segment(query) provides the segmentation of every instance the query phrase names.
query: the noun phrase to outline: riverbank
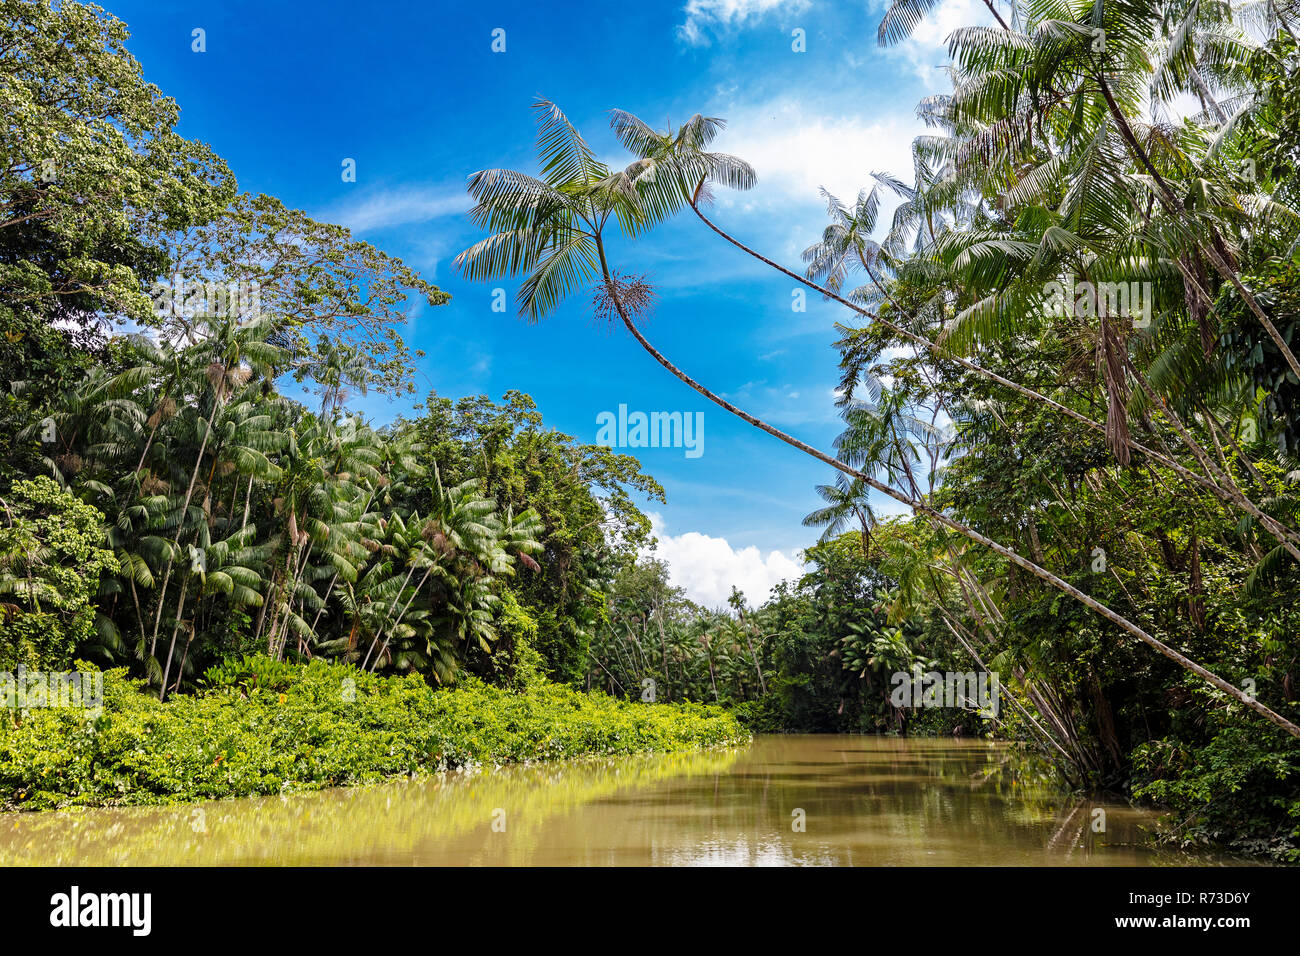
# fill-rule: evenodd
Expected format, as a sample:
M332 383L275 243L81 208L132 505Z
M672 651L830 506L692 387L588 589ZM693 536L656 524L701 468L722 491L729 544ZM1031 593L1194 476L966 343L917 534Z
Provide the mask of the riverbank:
M160 703L120 669L103 672L103 707L96 717L70 708L33 709L0 721L0 797L6 810L47 810L67 807L161 804L289 793L423 775L476 766L690 750L742 742L749 734L722 708L697 704L639 704L542 682L517 693L469 680L452 689L431 689L419 676L377 677L350 666L319 661L302 666L252 661L213 674L206 690Z

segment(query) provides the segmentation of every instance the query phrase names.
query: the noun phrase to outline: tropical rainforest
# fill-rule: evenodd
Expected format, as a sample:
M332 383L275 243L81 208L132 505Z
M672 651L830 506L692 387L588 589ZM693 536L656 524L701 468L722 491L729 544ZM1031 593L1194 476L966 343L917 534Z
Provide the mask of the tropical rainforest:
M267 196L244 194L220 156L175 132L180 107L142 77L124 24L92 5L0 0L0 332L0 669L105 671L105 710L91 721L53 711L8 716L0 729L0 796L7 808L195 799L356 782L484 762L733 744L755 731L984 735L1016 742L1072 790L1117 793L1171 813L1169 839L1300 861L1300 424L1299 53L1293 4L1170 0L987 0L994 24L960 27L949 37L951 88L923 100L911 171L876 171L856 197L823 196L828 222L797 263L782 264L730 234L710 200L717 191L751 189L763 171L711 147L724 121L702 116L663 130L617 108L609 116L628 161L606 165L556 103L537 101L536 170L485 169L469 177L473 221L486 234L455 261L472 281L517 278L520 315L538 321L575 293L632 335L664 373L829 469L809 526L806 573L760 598L734 591L726 608L698 607L673 585L641 507L665 494L635 458L552 430L529 395L425 397L413 413L376 425L348 406L355 394L414 394L413 358L401 334L411 300L446 309L449 297L395 257ZM754 257L786 279L838 304L841 434L832 450L816 449L721 397L652 345L640 320L659 296L635 261L656 226L676 215L696 217L708 255ZM1002 710L900 708L890 699L891 674L975 670L1000 675ZM906 40L935 2L894 0L878 29L882 46ZM883 499L905 506L906 515L878 517Z

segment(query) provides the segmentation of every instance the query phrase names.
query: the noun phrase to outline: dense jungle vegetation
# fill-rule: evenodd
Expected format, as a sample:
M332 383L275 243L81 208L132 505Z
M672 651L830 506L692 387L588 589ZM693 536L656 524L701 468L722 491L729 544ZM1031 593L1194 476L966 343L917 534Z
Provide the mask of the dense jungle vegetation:
M711 189L749 189L762 171L709 148L723 122L701 116L664 131L616 109L612 128L633 160L607 167L555 104L538 102L538 174L487 169L471 176L472 217L489 235L456 260L471 280L519 277L520 313L538 320L575 292L626 328L664 368L721 406L835 469L811 515L807 573L752 606L738 591L726 608L698 608L671 584L637 503L664 495L636 459L549 429L529 396L427 397L414 414L377 426L348 408L351 395L416 389L401 325L413 298L443 309L449 297L392 256L266 196L244 195L220 157L175 132L179 106L144 81L119 20L79 3L0 0L0 95L7 115L0 150L0 436L0 669L108 668L106 712L86 727L65 714L11 715L0 732L0 781L9 807L262 793L489 761L727 743L752 730L995 734L1042 753L1072 788L1121 792L1171 809L1182 841L1216 840L1283 860L1300 860L1300 637L1296 637L1300 507L1296 171L1300 148L1296 14L1288 4L1053 0L989 4L998 25L960 28L950 38L953 86L918 107L932 134L918 139L908 180L884 171L848 203L826 194L829 223L796 268L778 264L729 235L708 205ZM797 282L841 304L842 432L832 457L729 404L653 348L636 320L656 295L629 267L656 224L689 210L711 255L755 255L772 268L775 289ZM916 670L997 671L1005 701L997 719L962 710L902 710L889 703L890 674ZM883 45L904 40L933 3L896 0L879 28ZM909 508L908 517L877 518L884 496ZM255 743L269 720L281 749ZM200 739L197 758L165 744ZM214 293L256 288L254 303Z
M241 195L228 167L205 146L175 134L178 106L146 81L125 47L126 26L92 6L19 1L0 5L0 93L6 117L0 197L0 362L6 387L0 402L0 670L108 669L104 709L90 724L66 709L11 714L0 731L0 781L5 805L38 808L69 802L140 802L263 793L482 763L718 745L745 737L730 715L702 706L647 707L564 690L581 675L592 635L604 624L604 590L647 540L649 524L632 495L663 496L635 459L548 429L527 394L450 400L431 393L413 417L376 428L346 407L353 394L413 392L413 358L399 333L412 297L440 307L449 297L392 256L266 196ZM300 382L319 400L294 401L285 392Z
M808 524L826 529L805 577L752 610L736 595L729 615L689 607L650 563L620 577L592 679L617 691L653 671L666 694L736 702L758 728L987 730L973 714L901 713L889 702L887 676L912 669L997 671L1008 703L992 732L1032 741L1075 787L1116 789L1175 809L1178 840L1217 839L1293 861L1300 853L1300 729L1297 719L1297 433L1292 401L1300 380L1295 344L1300 234L1295 208L1298 55L1291 4L1062 0L986 3L996 25L960 27L949 36L951 91L935 92L917 110L932 133L915 140L910 178L881 171L848 203L823 191L829 222L795 271L750 248L704 212L714 188L750 189L758 175L742 158L709 150L724 123L697 115L677 129L657 130L628 112L612 111L612 131L635 159L623 168L604 166L555 104L537 103L539 175L489 169L470 178L474 220L491 233L457 261L476 280L521 275L520 313L539 320L580 285L598 283L597 310L624 325L656 362L712 402L836 470ZM830 456L731 404L656 350L637 323L654 293L627 265L652 226L689 208L721 255L749 255L849 310L840 324L842 432ZM878 29L882 46L903 41L934 5L932 0L895 0ZM886 497L910 508L912 518L878 521L873 505Z

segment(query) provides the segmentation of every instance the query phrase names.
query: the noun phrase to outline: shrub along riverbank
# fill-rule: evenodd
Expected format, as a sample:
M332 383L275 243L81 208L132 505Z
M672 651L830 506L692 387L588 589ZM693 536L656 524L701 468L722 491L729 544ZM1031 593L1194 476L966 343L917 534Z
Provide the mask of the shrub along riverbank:
M431 690L419 676L384 678L325 661L295 666L252 657L211 671L206 691L159 702L120 670L105 671L102 713L90 719L81 709L36 709L0 721L0 786L5 808L38 810L80 805L156 804L282 793L372 782L406 775L423 775L473 765L682 750L739 743L748 737L733 717L718 707L696 704L638 704L542 682L518 694L470 680L454 689Z

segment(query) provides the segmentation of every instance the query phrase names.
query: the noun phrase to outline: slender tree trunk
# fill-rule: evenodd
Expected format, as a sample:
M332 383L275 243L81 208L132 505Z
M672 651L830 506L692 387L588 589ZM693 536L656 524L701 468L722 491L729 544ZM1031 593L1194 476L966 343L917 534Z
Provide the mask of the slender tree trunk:
M881 317L769 259L731 236L706 217L694 198L690 204L697 217L716 234L735 247L777 271L860 315L884 326L902 338L926 349L942 360L949 361L969 371L1043 405L1080 423L1103 436L1107 434L1107 426L1034 390L1019 384L945 350L942 346ZM1130 434L1123 437L1128 447L1169 468L1185 479L1203 487L1220 500L1254 517L1280 542L1285 538L1300 543L1298 534L1264 513L1251 500L1223 488L1211 479L1188 469L1168 454L1163 454L1137 441Z
M267 621L269 609L278 592L278 581L273 570L271 579L268 583L267 592L262 603L253 637L253 641L258 641Z
M398 626L421 589L427 581L432 572L434 564L430 565L415 588L412 594L401 611L388 630L388 634L375 657L374 664L371 669L373 673L378 664L389 644L394 631Z
M756 671L760 689L760 693L765 697L766 693L765 682L758 657L754 649L744 613L740 610L739 614L746 645L748 649Z
M385 617L372 641L361 666L361 670L366 670L371 656L386 628L396 602L400 600L400 595L405 589L414 571L414 566L410 566L401 586L386 611Z
M671 701L671 693L669 685L670 677L668 664L669 664L661 609L657 609L656 618L657 627L658 631L665 686L665 701Z
M275 655L277 659L282 657L287 643L289 625L292 615L292 605L305 569L309 561L311 553L314 547L314 542L309 540L308 546L296 562L290 587L286 591L286 604L277 642Z
M187 641L184 648L182 658L178 666L178 671L176 681L173 687L173 692L179 692L183 677L184 669L188 656L188 652L192 644L195 633L194 627L192 625L188 630Z
M138 494L140 487L140 483L139 474L154 440L159 424L155 424L151 429L150 433L135 470L134 474L137 492Z
M311 630L315 635L318 622L325 609L334 586L339 576L337 569L326 588L322 605L312 622ZM369 509L374 499L374 490L372 490L362 511L358 517L357 521L358 525Z
M710 644L706 641L705 646L711 686L715 697L715 703L719 701L719 697L714 670Z
M1300 737L1300 727L1148 633L1140 627L1048 571L984 535L918 501L781 431L716 395L675 366L652 346L628 316L609 271L602 240L597 234L596 243L603 277L612 300L624 325L648 353L665 368L704 397L765 432L852 477L859 478L870 487L993 551L1042 580L1062 591L1187 670L1200 677L1293 736Z
M245 498L243 514L241 525L241 532L247 528L250 513L251 493L253 487L254 477L250 475Z
M160 682L159 701L165 699L168 679L179 627L180 619L183 612L189 581L188 575L182 585L176 612L177 620L168 650L166 662Z
M220 406L219 386L214 386L213 407L206 425L182 507L177 530L164 574L159 594L159 602L153 627L150 650L151 655L156 654L157 638L168 584L175 558L175 552L184 529L188 509L214 420Z
M1213 95L1199 70L1194 66L1189 69L1189 77L1196 88L1198 97L1207 112L1213 112L1218 123L1225 126L1228 122L1229 118Z

